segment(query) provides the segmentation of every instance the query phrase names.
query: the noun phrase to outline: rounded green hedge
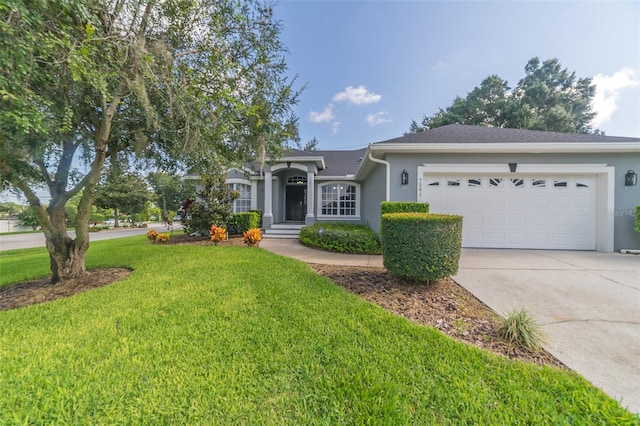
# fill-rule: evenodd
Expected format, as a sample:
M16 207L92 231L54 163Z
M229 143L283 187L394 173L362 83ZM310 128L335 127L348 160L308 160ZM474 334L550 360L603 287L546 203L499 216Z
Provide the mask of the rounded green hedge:
M381 214L394 213L404 212L408 212L429 213L429 203L417 202L391 201L385 201L381 203Z
M433 282L456 274L458 270L461 251L462 227L462 216L451 215L420 213L388 213L382 215L381 232L383 261L385 268L395 275L418 281Z
M381 250L380 243L377 235L369 226L365 225L342 223L317 223L310 226L306 226L301 229L299 239L302 244L311 247L334 252L354 254L380 254ZM322 233L318 232L322 227Z

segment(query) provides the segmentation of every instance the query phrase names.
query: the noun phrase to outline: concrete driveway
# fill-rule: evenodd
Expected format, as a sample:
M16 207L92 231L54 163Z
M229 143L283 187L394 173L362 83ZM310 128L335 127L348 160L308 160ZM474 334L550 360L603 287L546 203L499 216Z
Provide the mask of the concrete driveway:
M593 252L530 250L463 249L459 272L453 279L498 313L504 313L512 309L524 307L538 319L548 334L550 342L544 347L569 367L619 401L632 412L640 413L640 256Z

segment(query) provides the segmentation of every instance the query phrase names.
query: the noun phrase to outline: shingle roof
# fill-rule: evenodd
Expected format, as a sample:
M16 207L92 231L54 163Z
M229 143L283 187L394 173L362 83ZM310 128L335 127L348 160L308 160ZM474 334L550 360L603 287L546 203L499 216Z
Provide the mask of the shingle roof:
M353 175L356 173L365 154L366 148L350 151L339 150L317 151L318 154L323 156L325 160L326 168L318 172L318 176L342 176Z
M458 143L462 144L467 143L578 143L601 142L640 142L640 138L595 135L591 134L563 133L557 132L516 129L453 124L378 142L374 144L385 143Z

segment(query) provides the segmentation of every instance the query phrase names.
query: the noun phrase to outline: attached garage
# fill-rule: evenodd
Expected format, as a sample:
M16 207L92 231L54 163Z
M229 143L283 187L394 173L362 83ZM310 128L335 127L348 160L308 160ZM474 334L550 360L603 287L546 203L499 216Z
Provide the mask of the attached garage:
M603 165L519 165L517 171L511 172L506 165L459 165L426 164L419 168L418 191L418 201L430 203L430 212L437 213L459 214L463 216L463 247L478 248L564 249L577 250L596 250L607 244L607 240L599 239L599 230L607 227L607 195L608 169Z

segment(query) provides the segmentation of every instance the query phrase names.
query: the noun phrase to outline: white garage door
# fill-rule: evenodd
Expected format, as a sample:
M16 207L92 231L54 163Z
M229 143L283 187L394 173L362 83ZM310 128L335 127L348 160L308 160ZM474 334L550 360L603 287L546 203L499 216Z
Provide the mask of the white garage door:
M458 176L434 175L426 173L423 180L421 201L429 202L431 212L463 215L463 247L557 249L596 250L596 177L591 175L566 177L558 176L528 176L511 174L507 175Z

